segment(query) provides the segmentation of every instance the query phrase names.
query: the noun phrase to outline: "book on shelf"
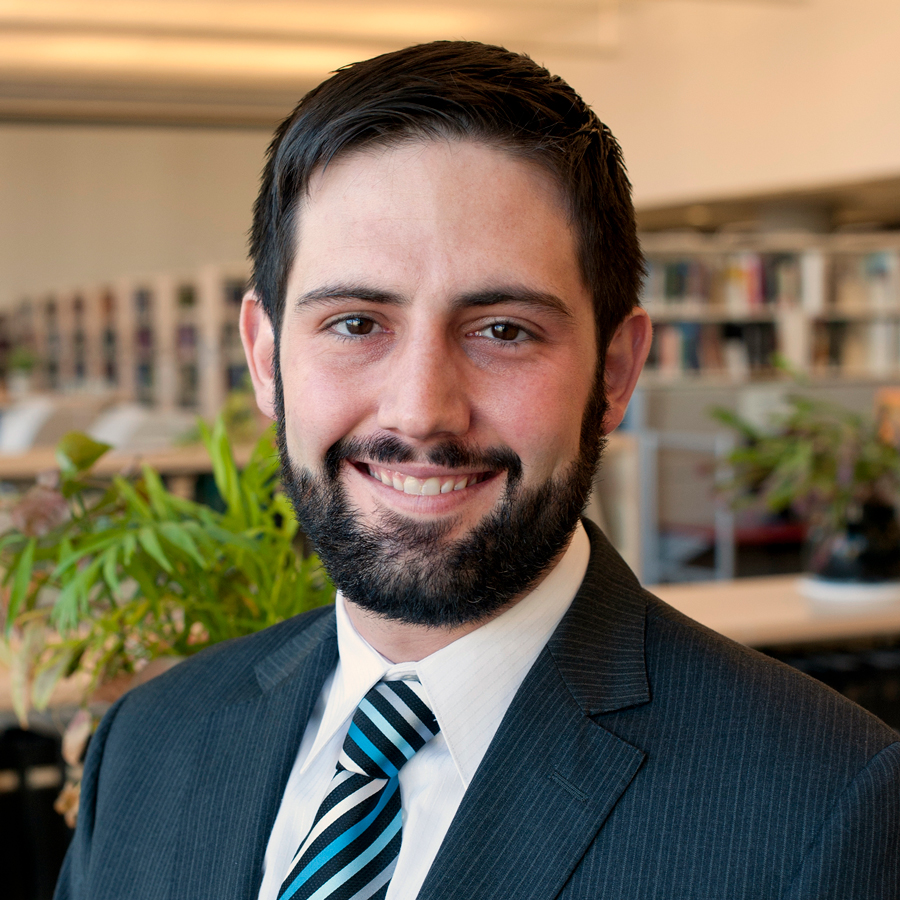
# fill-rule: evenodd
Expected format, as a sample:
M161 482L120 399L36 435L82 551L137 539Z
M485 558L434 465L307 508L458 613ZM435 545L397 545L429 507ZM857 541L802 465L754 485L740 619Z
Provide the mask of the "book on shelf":
M646 236L648 266L642 297L658 332L649 368L666 377L721 372L736 380L772 371L779 356L793 371L845 376L888 377L900 372L900 243L895 235L791 235Z
M832 259L833 273L828 310L830 314L887 313L900 313L900 292L898 282L898 254L893 251L878 251L860 254L836 253Z
M685 257L665 257L649 256L643 295L643 305L654 311L690 312L698 314L717 313L724 319L729 315L741 317L775 309L795 307L802 302L803 268L798 254L784 253L760 253L745 251L726 254Z
M732 380L743 380L751 375L773 371L777 349L775 328L772 322L718 323L683 322L676 323L667 322L656 325L646 370L665 378L671 378L695 375L725 375Z
M900 314L900 250L887 249L826 254L820 250L805 250L801 252L765 252L747 251L691 255L649 254L642 298L645 306L655 312L688 313L717 313L719 318L750 316L758 312L801 308L810 316L838 316L842 314Z
M900 323L890 320L876 319L868 321L823 320L815 323L812 356L812 367L815 372L850 376L890 376L900 371Z
M228 390L245 385L246 368L237 325L247 280L244 264L203 266L192 272L145 274L69 290L52 290L37 297L25 298L4 318L0 316L0 377L3 373L3 341L34 353L38 388L56 390L110 388L118 399L168 407L189 407L211 418L219 410Z
M879 426L879 435L881 439L900 448L900 387L887 387L879 390L875 397L876 419Z

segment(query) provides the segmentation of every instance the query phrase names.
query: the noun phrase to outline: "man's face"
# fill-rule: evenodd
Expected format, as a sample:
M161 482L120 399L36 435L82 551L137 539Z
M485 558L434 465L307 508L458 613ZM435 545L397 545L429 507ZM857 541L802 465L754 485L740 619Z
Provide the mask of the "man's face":
M574 237L556 184L542 170L499 149L463 140L410 143L346 155L316 174L298 211L295 261L288 280L279 351L283 393L282 442L291 464L285 478L302 520L337 583L351 599L371 607L364 594L380 577L387 595L433 593L426 607L448 594L462 593L461 608L443 617L434 609L375 611L428 624L483 617L523 593L563 550L588 491L599 442L599 420L585 432L594 438L583 443L582 427L595 379L597 357L592 302L580 274ZM327 546L343 537L351 543L336 550Z

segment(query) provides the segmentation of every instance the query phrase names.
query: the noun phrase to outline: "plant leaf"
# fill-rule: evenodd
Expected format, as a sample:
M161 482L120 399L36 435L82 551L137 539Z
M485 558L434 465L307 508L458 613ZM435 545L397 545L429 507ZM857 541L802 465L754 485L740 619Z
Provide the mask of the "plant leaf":
M136 513L138 517L148 521L152 521L153 517L151 508L145 500L139 496L133 485L119 475L114 480L114 485L129 508L133 509Z
M65 583L55 601L52 614L52 619L57 628L64 634L78 626L79 620L89 608L91 591L97 586L97 576L102 571L103 557L97 557L82 569L78 570Z
M62 651L47 665L38 667L32 684L31 701L34 708L40 711L45 710L50 701L54 689L58 683L65 675L74 654L73 648L67 647Z
M161 478L153 469L145 464L142 468L143 478L152 509L159 518L166 518L169 514L169 495L164 486Z
M68 477L72 477L91 468L112 446L96 441L84 433L74 431L66 434L56 447L56 459L64 475Z
M10 670L10 692L14 710L19 721L23 728L27 728L30 699L30 685L34 662L44 644L44 622L33 621L23 626L21 640L13 655Z
M150 526L145 526L138 531L137 536L139 543L144 549L167 573L171 574L173 570L171 563L167 558L156 534Z
M201 554L196 544L187 528L177 523L168 522L162 524L159 528L160 534L170 543L188 556L202 568L207 568L208 562Z
M243 517L246 512L243 508L239 477L222 418L216 420L212 432L201 422L201 432L212 463L215 483L226 505L229 516Z
M36 538L31 538L26 545L17 563L10 596L7 615L7 633L8 633L23 601L26 597L31 580L36 543Z
M102 556L102 570L104 579L109 589L111 595L115 597L120 590L121 584L118 574L118 547L110 547Z

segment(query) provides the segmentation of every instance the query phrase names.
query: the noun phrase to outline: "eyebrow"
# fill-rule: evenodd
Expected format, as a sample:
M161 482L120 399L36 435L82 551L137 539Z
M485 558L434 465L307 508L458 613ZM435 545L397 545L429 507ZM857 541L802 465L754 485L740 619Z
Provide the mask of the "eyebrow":
M455 310L510 304L518 304L545 310L567 320L573 320L574 316L568 304L558 296L548 292L538 291L516 285L510 285L465 293L454 298L450 306ZM310 290L295 299L295 308L328 303L335 301L359 300L371 303L404 306L409 304L409 298L389 291L356 285L333 285Z
M533 307L548 311L568 320L575 318L568 304L552 293L533 290L519 286L505 286L498 288L473 292L462 295L454 300L452 306L457 309L484 307L511 303Z
M297 308L322 304L326 305L332 301L351 300L356 299L374 303L404 305L407 301L404 297L387 291L379 290L356 285L334 285L315 289L307 292L296 298L294 302Z

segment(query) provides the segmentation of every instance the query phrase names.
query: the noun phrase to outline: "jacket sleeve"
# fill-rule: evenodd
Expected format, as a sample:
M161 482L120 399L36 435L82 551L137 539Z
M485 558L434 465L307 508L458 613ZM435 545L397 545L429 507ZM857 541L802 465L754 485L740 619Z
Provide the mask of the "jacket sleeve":
M65 857L54 895L54 900L90 900L90 888L88 880L92 841L94 834L97 793L106 742L116 716L124 700L124 695L107 712L90 741L82 779L76 830Z
M900 741L881 750L848 785L834 805L808 850L784 900L900 900Z

